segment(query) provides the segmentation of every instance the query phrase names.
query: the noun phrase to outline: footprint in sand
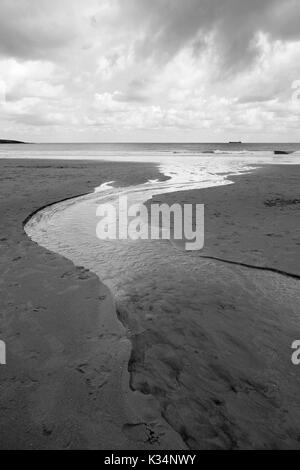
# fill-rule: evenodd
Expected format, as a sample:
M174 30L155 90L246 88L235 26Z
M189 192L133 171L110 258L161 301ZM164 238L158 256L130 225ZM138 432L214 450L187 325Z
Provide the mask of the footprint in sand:
M154 445L160 442L160 438L165 434L163 433L159 433L155 432L149 424L145 423L140 423L136 424L132 423L126 423L122 429L124 433L130 440L137 441Z

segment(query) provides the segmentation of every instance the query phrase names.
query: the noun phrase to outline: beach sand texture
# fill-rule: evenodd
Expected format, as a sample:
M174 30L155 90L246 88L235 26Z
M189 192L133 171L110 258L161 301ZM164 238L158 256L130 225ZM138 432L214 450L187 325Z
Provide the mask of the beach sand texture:
M250 449L299 448L300 414L299 386L300 372L291 362L291 345L300 335L299 315L300 297L299 281L300 269L299 230L299 166L267 166L252 173L230 178L235 181L234 185L156 196L151 202L205 203L205 249L200 253L190 253L190 266L181 271L183 283L171 287L166 295L158 300L160 310L149 319L149 312L141 312L138 304L135 310L123 308L125 321L137 334L132 336L133 350L130 365L132 387L155 395L160 402L163 416L179 432L190 449ZM170 265L170 280L177 267ZM202 268L195 271L195 257ZM198 286L195 290L195 276Z
M1 160L0 206L1 210L1 231L0 338L6 341L7 353L7 365L0 368L0 449L142 449L168 447L168 443L179 448L183 442L171 428L167 443L163 438L157 443L153 437L151 429L138 421L127 397L129 381L127 367L130 346L125 330L117 319L114 302L108 289L100 283L97 276L63 258L40 247L29 239L23 230L23 221L40 207L56 201L92 191L99 184L114 179L120 184L130 184L134 181L144 182L161 176L155 166L146 164L88 163L47 161ZM139 408L137 395L135 406Z
M22 221L40 207L55 201L90 191L104 181L115 180L121 171L123 185L158 177L152 165L132 165L132 172L120 164L96 163L1 161L1 263L4 267L1 279L1 317L0 338L7 341L9 367L1 368L1 413L0 448L104 448L108 449L161 448L219 449L254 448L300 448L300 400L298 396L300 372L291 362L291 343L300 338L299 317L299 189L299 167L269 166L250 175L234 177L235 185L157 196L153 200L206 203L206 240L204 252L187 255L198 259L202 270L197 301L187 283L170 287L167 297L156 299L160 306L151 313L135 309L117 308L122 325L116 319L114 302L107 288L91 273L83 268L75 268L71 262L32 243L23 232ZM285 271L293 277L267 270L257 270L256 266ZM136 419L132 410L132 397L136 397ZM193 270L183 274L193 281ZM132 392L125 391L129 378ZM254 265L248 267L230 262Z

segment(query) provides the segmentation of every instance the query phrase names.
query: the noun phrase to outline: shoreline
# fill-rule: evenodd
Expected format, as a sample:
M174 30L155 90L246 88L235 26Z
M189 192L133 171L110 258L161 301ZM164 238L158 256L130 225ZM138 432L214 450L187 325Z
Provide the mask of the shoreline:
M295 222L299 213L298 185L300 166L271 166L265 165L251 173L229 177L235 184L154 196L150 202L171 204L206 203L206 242L203 252L190 254L191 260L198 260L203 272L197 280L201 301L193 310L193 289L189 295L186 282L182 291L186 299L184 310L177 312L178 301L169 302L162 314L148 322L146 313L139 312L129 316L130 325L137 325L132 334L133 349L130 364L132 388L154 394L160 402L162 415L180 433L189 449L299 449L299 398L300 376L291 361L293 341L300 337L299 318L300 297L299 288L299 241ZM173 296L180 298L178 284Z
M54 448L125 449L162 449L160 442L150 444L151 429L143 426L140 430L138 416L131 407L130 397L126 396L126 374L118 372L120 363L127 371L127 366L123 361L129 347L124 328L115 314L114 302L109 291L94 274L81 267L75 266L71 261L41 247L29 239L23 229L24 224L33 213L39 212L43 199L46 206L52 205L59 193L70 196L61 199L74 199L74 187L78 181L85 194L111 178L106 177L115 173L125 186L132 181L163 177L153 164L63 162L51 161L6 161L2 165L2 183L0 197L0 208L6 225L1 234L1 261L9 267L3 274L0 309L1 317L0 337L7 342L7 365L0 368L0 398L5 412L1 411L0 448L7 449ZM111 375L101 363L108 353L117 373ZM10 182L18 183L11 197L16 202L11 204L3 191L9 192ZM107 380L122 381L114 384L111 393L103 392ZM100 321L106 317L110 320L110 331L104 331ZM25 207L20 208L19 199L24 202L24 192L27 197ZM117 395L122 388L125 394L120 403ZM56 187L49 179L49 172L56 181ZM17 434L13 424L17 419L19 424ZM19 213L13 213L16 205ZM28 202L28 187L31 191Z
M227 193L234 185L226 186L222 186L197 190L195 190L169 194L158 196L167 201L174 200L177 202L181 200L185 200L186 196L199 198L199 193L205 194L208 190L213 194L217 189L217 193L221 191L225 188ZM189 424L187 422L187 430L183 431L176 425L176 421L172 418L167 410L165 410L161 413L163 417L169 424L183 439L188 447L192 449L196 448L194 443L192 443L193 439L193 431L190 436ZM135 372L132 368L132 363L135 367L136 355L139 356L139 351L140 345L135 342L134 334L131 340L131 357L128 366L130 377L130 387L133 392L139 391L139 387L136 387L136 381ZM130 427L130 435L133 443L137 436L144 429L139 429L139 426L145 426L144 422L137 426L134 424L134 430ZM242 179L246 176L246 178L253 177L252 172L249 176L245 175L239 175L234 178L238 181ZM122 317L122 313L117 310L116 312L120 322L123 323ZM219 445L211 443L210 446L218 448ZM63 199L66 200L76 198L81 196L73 196L73 197ZM225 260L218 260L221 262L227 262L231 263L231 261ZM267 165L266 172L271 168ZM34 212L40 212L41 207ZM45 206L56 204L57 202L49 204ZM31 218L31 216L27 216L26 220ZM238 262L232 261L234 265ZM252 267L256 268L256 266L247 266L252 268ZM263 269L265 268L258 267L258 269ZM135 442L135 447L136 449L137 442ZM200 255L201 259L205 257ZM147 429L143 431L147 433ZM233 179L231 175L228 176ZM144 393L141 389L142 394ZM299 278L297 274L297 279ZM155 398L155 393L153 395Z
M202 259L212 260L214 261L218 261L222 263L226 263L251 269L254 269L264 271L281 275L287 277L295 279L300 279L300 275L289 273L288 272L273 268L263 267L253 265L229 260L215 257L211 256L201 256Z
M210 258L219 258L219 261L230 261L237 264L243 264L249 267L266 268L272 271L298 278L300 271L297 261L298 246L297 227L294 222L298 212L300 200L300 194L298 186L300 165L277 165L273 164L256 167L253 171L227 177L233 184L180 192L158 197L164 203L201 203L206 206L205 229L205 245L199 256Z

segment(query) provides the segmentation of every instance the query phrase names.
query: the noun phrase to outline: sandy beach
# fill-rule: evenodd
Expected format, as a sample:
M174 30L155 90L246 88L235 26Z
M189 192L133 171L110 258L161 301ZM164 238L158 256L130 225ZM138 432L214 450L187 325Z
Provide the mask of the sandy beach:
M125 185L159 178L156 166L145 164L1 160L1 262L4 267L1 280L1 320L0 338L7 342L8 365L0 368L1 380L0 388L1 406L0 448L27 449L34 448L101 449L195 449L300 448L300 426L299 371L291 362L291 343L300 338L299 317L299 228L295 222L299 212L299 166L267 166L249 174L233 177L234 185L156 196L153 201L176 202L196 202L205 204L205 250L187 256L196 257L202 269L198 282L201 302L196 301L186 282L171 288L165 297L157 300L160 304L159 314L147 315L139 309L129 312L115 305L110 293L94 274L31 242L23 231L23 222L29 215L45 205L91 191L105 181L118 180L118 184ZM116 309L123 325L117 320Z
M0 0L0 450L100 450L100 464L151 465L192 464L202 466L202 450L300 450L300 0L112 0Z
M200 256L214 257L234 262L247 264L262 268L268 268L285 272L296 277L300 275L299 258L300 251L299 244L299 226L296 222L299 215L300 194L299 189L299 165L269 165L240 176L228 175L228 179L235 184L224 186L208 188L203 191L199 190L166 195L162 198L154 198L153 202L158 200L169 203L175 202L184 203L201 203L205 205L206 214L205 219L205 245Z
M153 198L152 202L205 203L205 249L200 253L193 253L188 256L197 257L202 268L202 274L197 274L199 304L195 298L195 291L184 282L184 272L182 279L183 287L179 285L162 300L162 312L149 320L138 311L125 319L138 334L132 336L133 350L130 365L132 387L155 395L160 403L163 416L178 432L190 449L277 449L300 448L300 404L298 391L300 384L299 370L291 362L291 344L300 337L299 316L300 295L299 282L299 166L277 166L262 167L252 173L230 178L235 185L165 195ZM182 298L187 300L182 310Z
M139 421L136 415L139 399L138 394L134 395L135 407L131 408L130 399L126 395L129 391L127 365L130 346L125 330L117 319L114 302L107 288L101 284L96 276L81 267L76 267L69 261L40 247L29 239L23 230L23 223L31 213L51 203L92 191L103 182L115 180L117 184L126 185L136 182L144 182L151 178L163 178L154 165L30 160L1 160L1 192L0 196L1 218L1 260L0 311L1 319L0 338L6 342L7 352L7 365L0 368L0 449L147 449L181 447L181 441L171 429L167 443L163 437L159 443L154 438L151 429Z

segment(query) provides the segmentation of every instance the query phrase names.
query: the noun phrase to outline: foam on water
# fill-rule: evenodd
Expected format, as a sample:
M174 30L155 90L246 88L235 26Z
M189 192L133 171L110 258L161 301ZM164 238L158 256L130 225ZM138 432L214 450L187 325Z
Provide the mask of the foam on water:
M139 291L142 296L147 292L151 296L156 296L150 288L153 278L158 282L160 295L164 295L164 282L166 275L166 266L177 264L177 276L173 280L175 288L182 278L184 271L193 263L194 276L199 267L199 261L185 253L181 253L170 244L163 241L99 240L96 236L96 228L99 220L96 216L96 210L99 204L105 202L117 206L119 195L127 195L129 204L143 203L154 195L226 184L230 184L230 180L226 179L227 174L235 175L253 169L253 165L278 163L278 159L268 153L254 159L253 155L229 156L218 155L213 158L206 156L184 156L176 155L171 161L169 157L152 155L150 160L159 164L161 172L169 177L169 181L150 181L146 184L121 188L114 188L111 182L104 184L93 194L61 203L45 209L39 213L27 224L26 229L29 236L43 246L69 258L77 265L83 265L96 273L111 289L120 302L134 288L139 284ZM300 163L300 156L296 158L288 155L279 160L283 163ZM137 156L131 156L127 159L136 161ZM181 300L184 304L185 295ZM141 278L145 279L141 285Z
M238 394L239 410L241 404L250 410L252 421L260 426L262 409L275 416L273 405L273 387L270 392L272 399L260 390L269 390L266 381L258 378L256 366L264 371L265 356L259 356L260 347L255 355L248 344L249 336L263 342L272 320L262 321L263 333L257 328L262 312L269 311L273 322L274 307L285 313L298 288L293 280L283 280L279 275L262 272L254 273L232 271L226 265L199 258L197 254L182 251L167 241L133 240L99 240L96 236L97 217L96 210L100 203L107 202L117 205L119 195L127 195L130 203L141 203L157 194L225 184L230 184L225 175L250 171L259 164L286 163L300 163L300 156L284 156L279 160L269 153L257 156L249 155L182 156L178 155L173 157L151 156L152 160L159 164L161 172L170 177L169 181L150 181L145 184L116 189L111 182L101 186L95 193L46 208L33 217L26 226L26 231L30 237L41 245L70 259L77 265L84 266L97 274L114 294L119 314L126 323L133 339L138 364L132 376L132 387L160 400L164 416L176 431L181 418L185 435L193 436L198 446L202 441L204 432L210 437L217 436L220 448L231 448L223 431L229 422L236 422L232 398L237 396L231 389L247 369L250 375L247 379L246 395ZM250 306L256 309L256 321L248 314ZM194 422L206 424L196 434ZM216 398L224 400L225 406L214 405ZM248 421L245 421L245 433L249 432ZM248 384L254 384L250 395ZM239 315L243 316L243 323L238 322ZM258 383L258 395L254 387ZM277 362L272 369L277 371ZM238 435L244 434L237 428ZM267 355L270 350L267 341ZM222 363L223 354L227 359ZM224 353L224 343L228 349Z

